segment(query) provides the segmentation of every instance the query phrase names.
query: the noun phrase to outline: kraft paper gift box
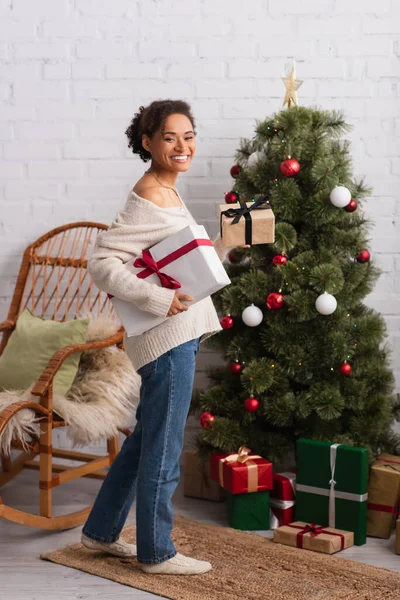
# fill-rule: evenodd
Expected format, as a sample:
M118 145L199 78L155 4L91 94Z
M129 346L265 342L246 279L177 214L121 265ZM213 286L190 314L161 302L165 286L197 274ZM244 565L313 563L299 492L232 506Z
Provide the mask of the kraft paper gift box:
M387 454L381 454L371 468L369 477L368 496L367 535L372 537L387 538L391 536L399 509L400 499L400 457Z
M271 517L270 522L271 529L275 529L280 526L290 524L294 519L295 494L296 474L292 472L285 472L273 475L273 489L270 494Z
M320 441L304 439L299 439L297 443L296 458L296 520L319 523L324 527L336 528L354 532L354 545L363 545L366 541L367 508L368 494L368 453L367 449L360 448Z
M213 480L218 482L224 488L234 494L241 494L271 490L273 486L273 467L271 462L258 455L252 454L250 449L242 445L236 454L216 453L210 455L210 473Z
M148 250L143 251L142 256L125 264L126 268L135 275L147 282L174 289L178 289L182 293L193 297L194 301L190 303L189 307L230 284L230 280L204 227L199 225L190 225L158 243ZM127 302L110 295L111 302L125 329L127 336L135 336L144 333L168 319L168 317L161 317L140 309L133 303Z
M291 524L280 527L274 531L274 542L305 549L330 554L340 551L353 545L354 543L354 536L353 532L326 527L322 527L314 523L310 524L298 521Z
M219 209L220 213L219 217L220 221L220 235L226 247L232 247L241 246L247 244L253 245L271 243L275 242L275 219L273 211L267 201L261 198L253 202L220 205Z
M189 450L184 452L184 496L198 498L215 501L221 501L225 500L225 496L223 488L216 482L211 479L210 474L210 465L207 459L202 460L194 450Z
M227 491L227 504L229 525L233 528L241 530L266 530L270 529L270 492L266 491L241 494L233 494Z

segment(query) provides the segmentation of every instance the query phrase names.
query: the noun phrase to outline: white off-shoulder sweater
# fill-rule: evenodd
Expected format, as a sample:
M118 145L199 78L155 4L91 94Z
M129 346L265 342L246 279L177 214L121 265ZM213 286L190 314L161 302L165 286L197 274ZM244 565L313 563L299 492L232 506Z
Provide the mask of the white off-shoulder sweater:
M141 255L143 251L187 226L196 222L181 197L181 206L162 208L138 195L132 190L129 194L123 210L119 211L108 229L98 235L93 252L88 262L88 271L98 288L123 300L133 303L143 310L148 311L158 316L166 317L176 290L161 287L139 278L125 268L124 263ZM202 341L222 329L215 309L210 296L194 304L188 303L189 309L172 317L150 330L138 336L125 337L125 349L136 370L155 359L174 347L202 336ZM218 237L213 244L222 261L230 249L224 247L222 240Z

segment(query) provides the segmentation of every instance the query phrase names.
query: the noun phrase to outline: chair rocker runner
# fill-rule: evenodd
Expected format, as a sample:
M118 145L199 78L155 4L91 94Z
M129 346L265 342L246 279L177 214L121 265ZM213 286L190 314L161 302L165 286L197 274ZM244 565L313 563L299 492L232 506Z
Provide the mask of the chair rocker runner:
M40 433L38 437L32 435L28 443L13 438L10 448L21 451L16 459L3 454L1 458L0 487L17 476L25 468L39 470L39 487L40 503L38 515L15 509L3 503L0 496L0 518L37 528L59 530L76 527L84 523L92 507L61 516L53 516L52 491L54 487L80 477L103 479L118 452L118 435L107 439L107 454L102 456L69 450L52 448L53 429L69 426L60 416L53 412L53 380L64 360L73 353L115 346L122 351L124 330L121 326L117 333L99 341L68 346L56 351L30 392L39 400L15 402L0 412L0 437L10 420L21 410L30 409L34 412L40 424ZM83 311L95 316L104 315L115 319L114 310L107 295L95 287L87 271L87 255L99 231L107 228L105 224L90 222L77 222L56 228L41 237L27 248L24 253L7 320L0 323L1 342L0 357L15 327L18 316L27 307L36 315L62 322L77 317ZM73 466L53 463L53 457L76 461L84 464ZM121 427L117 429L126 435L131 434L129 429Z

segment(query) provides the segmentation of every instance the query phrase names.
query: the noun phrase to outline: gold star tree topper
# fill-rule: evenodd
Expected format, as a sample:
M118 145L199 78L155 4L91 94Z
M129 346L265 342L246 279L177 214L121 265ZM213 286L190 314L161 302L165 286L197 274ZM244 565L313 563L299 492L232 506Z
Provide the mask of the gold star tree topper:
M303 82L302 80L296 80L295 65L293 65L291 73L289 77L281 77L284 83L286 88L285 99L284 97L283 107L287 104L289 109L294 106L298 106L297 93L298 88L300 87Z

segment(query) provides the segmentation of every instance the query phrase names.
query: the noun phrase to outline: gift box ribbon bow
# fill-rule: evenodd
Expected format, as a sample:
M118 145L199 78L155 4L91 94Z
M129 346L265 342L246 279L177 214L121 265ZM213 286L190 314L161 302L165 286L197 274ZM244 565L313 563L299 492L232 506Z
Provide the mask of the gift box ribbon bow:
M221 239L222 237L222 215L224 215L228 218L234 217L230 224L234 225L238 223L243 216L245 219L245 243L252 245L252 220L251 211L262 209L271 209L267 196L263 196L257 200L248 207L245 202L240 202L240 208L231 208L221 213L220 219Z
M136 258L132 265L137 268L144 268L144 270L136 274L138 278L144 279L154 273L159 277L162 287L173 289L177 289L181 287L181 283L168 274L161 272L162 268L188 253L192 250L201 246L214 246L210 239L195 239L167 255L158 261L155 261L151 254L150 250L142 250L142 257ZM113 298L113 295L107 294L109 298Z
M258 488L258 465L251 459L258 458L263 458L259 455L252 455L250 449L242 445L238 450L238 453L229 455L219 460L219 482L222 487L224 487L224 482L223 467L224 463L238 463L247 465L248 488L248 492L256 492Z
M289 527L302 530L298 532L296 542L298 548L303 548L303 538L305 534L310 533L312 537L316 537L321 534L325 534L330 535L337 536L341 538L341 550L345 549L344 548L344 544L345 540L344 535L337 532L328 531L319 526L318 527L314 521L312 524L308 524L305 526L298 526L291 524L287 526Z

